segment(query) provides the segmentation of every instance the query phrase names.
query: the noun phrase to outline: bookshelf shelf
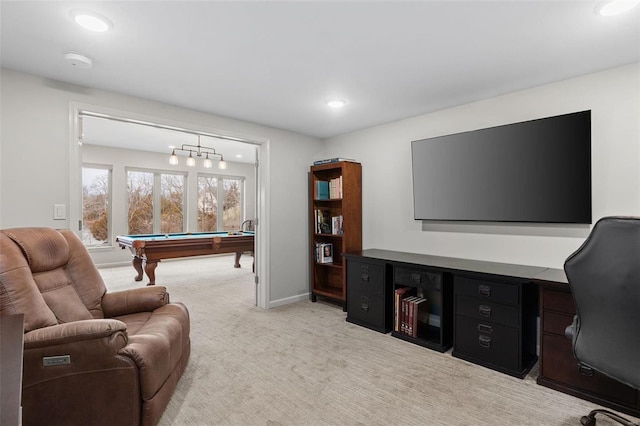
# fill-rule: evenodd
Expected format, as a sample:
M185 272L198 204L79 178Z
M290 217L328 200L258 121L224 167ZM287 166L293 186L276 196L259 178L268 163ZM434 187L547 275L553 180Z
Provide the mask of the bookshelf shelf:
M311 167L309 173L310 227L310 277L311 299L314 303L319 295L341 303L346 311L346 281L344 264L342 254L349 251L362 250L362 177L361 164L350 161L338 161ZM333 261L321 263L320 255L327 255L324 250L328 245Z

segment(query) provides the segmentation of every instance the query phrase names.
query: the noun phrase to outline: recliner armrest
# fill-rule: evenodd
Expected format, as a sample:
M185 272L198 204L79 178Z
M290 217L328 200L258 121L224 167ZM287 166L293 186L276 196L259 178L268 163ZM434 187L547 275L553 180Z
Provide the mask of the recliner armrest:
M102 299L102 307L105 317L109 318L140 312L150 312L169 303L169 295L164 286L148 286L145 287L110 293L105 293Z
M25 333L24 338L24 348L25 350L72 343L76 342L102 338L110 336L118 332L124 332L123 347L127 340L126 333L126 326L122 321L111 319L95 319L70 322L42 328Z
M577 315L575 316L574 316L572 324L571 324L565 328L565 336L569 339L573 341L574 338L576 334L577 328L578 319Z

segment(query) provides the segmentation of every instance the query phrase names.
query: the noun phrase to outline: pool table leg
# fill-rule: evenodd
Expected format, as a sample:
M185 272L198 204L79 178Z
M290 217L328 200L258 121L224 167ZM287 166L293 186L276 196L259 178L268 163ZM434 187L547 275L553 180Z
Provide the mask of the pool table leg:
M234 266L235 268L239 268L241 267L240 262L240 258L242 254L242 252L235 252L235 261Z
M149 283L146 285L149 286L155 285L155 270L159 261L151 261L151 262L147 260L145 263L145 271L149 279Z
M135 278L134 277L135 281L141 281L143 277L142 259L136 256L134 256L132 260L132 264L134 268L137 272L137 274Z

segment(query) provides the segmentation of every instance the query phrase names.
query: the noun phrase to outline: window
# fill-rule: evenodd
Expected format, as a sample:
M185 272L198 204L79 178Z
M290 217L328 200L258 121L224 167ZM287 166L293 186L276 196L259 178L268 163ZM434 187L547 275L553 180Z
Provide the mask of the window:
M110 211L111 187L111 166L93 165L84 164L82 168L82 228L81 235L83 243L87 247L98 247L110 245L111 212Z
M239 230L242 222L241 197L241 189L242 181L239 179L223 179L224 197L223 220L223 230L227 231L234 230Z
M244 216L242 199L243 199L244 178L228 178L211 175L198 175L198 232L224 231L239 230ZM222 199L222 203L217 202ZM222 221L217 220L221 217Z
M185 176L181 174L134 170L127 170L128 216L128 234L133 235L159 233L178 233L184 231L184 188Z
M208 176L198 176L198 214L197 218L198 222L198 232L208 232L217 231L217 208L218 186L218 178L206 175Z

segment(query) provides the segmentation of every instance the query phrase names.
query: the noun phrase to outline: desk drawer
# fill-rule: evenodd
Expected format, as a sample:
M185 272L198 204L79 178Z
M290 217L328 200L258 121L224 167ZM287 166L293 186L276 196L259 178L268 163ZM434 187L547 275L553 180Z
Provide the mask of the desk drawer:
M577 361L572 354L571 341L563 336L546 334L542 336L543 342L542 364L541 376L547 379L553 380L575 389L580 389L595 395L600 395L610 401L615 401L632 406L636 404L637 391L630 387L595 371L592 376L583 374L580 370Z
M565 331L566 327L572 324L573 320L573 316L565 314L560 314L558 313L545 311L543 314L544 318L543 323L543 331L549 333L565 336Z
M474 297L484 300L500 303L515 305L519 305L519 290L520 286L516 284L509 284L465 277L460 276L456 276L454 282L454 290L456 295L462 295Z
M482 321L461 315L456 315L455 334L455 351L492 364L504 368L516 371L521 369L519 358L520 350L518 328Z
M385 319L386 315L384 300L383 296L374 296L366 293L350 291L347 296L347 305L348 319L353 322L378 330L384 330L386 327Z
M385 269L384 265L380 264L367 263L349 260L348 259L347 268L347 287L348 291L360 291L369 293L373 295L383 296L385 287L384 282L384 273Z
M542 301L545 311L552 310L558 312L569 314L572 316L576 313L574 300L571 294L567 292L548 289L542 289Z
M394 284L401 286L406 286L419 287L428 290L441 290L442 282L442 273L432 272L419 269L400 267L394 267Z
M468 296L456 295L456 305L455 310L456 314L460 314L484 321L516 327L520 325L520 309L516 306L494 303L490 301Z

